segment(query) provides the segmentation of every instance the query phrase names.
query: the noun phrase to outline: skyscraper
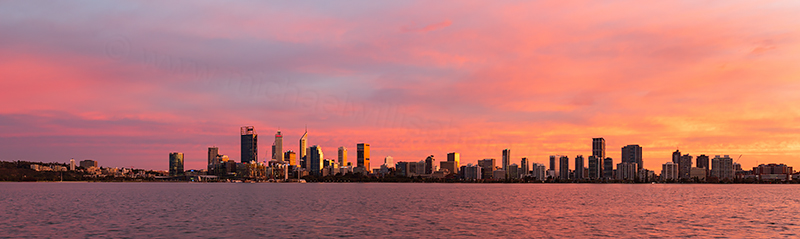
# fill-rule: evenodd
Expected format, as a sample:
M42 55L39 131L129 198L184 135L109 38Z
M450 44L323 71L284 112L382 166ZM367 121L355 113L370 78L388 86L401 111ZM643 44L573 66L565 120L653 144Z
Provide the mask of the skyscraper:
M690 174L692 166L692 161L693 157L688 154L687 154L685 155L684 155L679 158L678 169L679 178L682 179L689 179L691 178Z
M301 163L301 167L309 168L305 164L306 160L307 146L307 128L304 133L299 140L299 144L298 159Z
M425 174L431 174L435 171L434 168L435 160L433 155L427 156L424 162L425 163L424 170Z
M569 163L568 165L569 160L568 156L561 156L559 159L559 178L560 178L564 180L569 179L569 167L568 169Z
M614 175L613 174L613 159L609 157L608 157L603 160L603 178L610 179L612 179Z
M175 152L173 152L169 154L169 176L179 176L184 174L184 157L183 153Z
M340 167L346 167L347 165L347 149L344 147L339 147L338 150L338 161L340 165Z
M74 158L71 158L70 161L69 170L71 171L75 171L76 166Z
M519 174L524 175L528 175L530 172L529 164L530 166L530 164L527 157L523 157L521 160L520 171L522 172Z
M244 126L240 128L241 138L241 162L243 163L258 162L257 149L257 135L255 131L253 126Z
M481 167L482 177L484 179L492 179L492 175L496 164L496 159L492 158L488 159L479 160L477 165Z
M588 173L587 177L590 179L597 179L601 177L602 177L602 163L599 163L597 158L593 155L588 157Z
M282 142L283 140L282 135L280 131L277 131L275 138L274 144L275 148L274 147L273 157L276 161L280 163L284 163L284 153L282 149Z
M638 145L628 145L623 147L622 148L622 155L621 153L622 159L621 163L636 163L638 168L637 171L643 169L642 151L642 147Z
M504 149L502 152L502 169L507 171L508 173L508 167L510 163L510 149Z
M593 138L592 149L592 155L602 160L606 158L605 149L606 146L604 138L600 137L602 138Z
M554 171L558 169L557 165L557 161L559 157L558 155L550 155L549 158L549 170L553 170Z
M672 162L675 164L679 164L680 162L681 152L678 150L676 150L676 151L672 153Z
M370 144L364 143L361 143L357 144L357 167L365 168L366 172L371 172L370 163Z
M711 176L716 178L720 180L730 180L734 179L734 175L735 175L734 171L733 160L729 155L724 155L724 157L720 157L720 155L716 155L712 160Z
M450 162L454 162L453 165L453 171L450 172L454 173L458 173L458 171L460 168L460 154L455 152L452 152L447 154L447 161Z
M213 171L214 165L220 163L215 161L218 158L219 154L219 148L217 147L208 147L208 164L207 171L209 172Z
M574 172L574 178L579 180L584 178L585 177L584 172L584 159L582 155L577 155L575 159L575 168L573 172Z
M672 162L668 162L662 165L661 179L662 181L673 180L677 180L678 178L678 165Z
M289 150L284 154L284 160L287 161L288 164L291 165L297 166L297 159L295 151Z
M710 168L710 163L709 165L710 160L709 156L702 154L696 157L696 167L700 168L704 168L707 170L711 169Z
M321 147L317 145L315 145L308 148L307 163L309 166L309 171L311 174L320 176L322 175L321 170L323 167L323 162L324 156Z

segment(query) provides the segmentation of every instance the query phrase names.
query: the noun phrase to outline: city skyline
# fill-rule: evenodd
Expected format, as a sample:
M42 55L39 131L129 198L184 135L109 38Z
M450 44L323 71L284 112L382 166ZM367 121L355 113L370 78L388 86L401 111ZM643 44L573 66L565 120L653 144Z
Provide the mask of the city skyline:
M742 155L738 162L747 169L769 161L800 165L800 130L795 124L800 115L795 105L800 101L800 70L795 65L800 59L800 33L796 29L796 10L800 3L791 1L763 3L743 1L707 2L573 2L551 1L491 3L419 2L373 3L317 7L300 3L176 3L138 2L85 4L78 2L42 3L13 1L0 3L0 29L6 37L0 42L0 76L9 92L0 96L0 160L56 161L95 159L105 166L165 169L164 157L169 152L183 152L186 169L206 169L207 147L216 146L220 152L239 162L241 143L234 130L243 125L254 125L263 137L256 153L259 161L269 158L272 135L281 130L283 151L295 148L306 124L311 130L308 147L317 145L332 156L340 145L350 149L349 162L356 163L356 143L369 142L373 160L392 155L394 161L414 162L433 154L441 161L450 152L460 152L462 166L490 157L501 163L501 150L512 149L512 165L525 156L529 161L547 164L548 155L584 156L586 167L592 154L586 138L605 137L606 156L616 165L621 162L620 148L633 143L643 148L644 169L658 170L676 149L691 156Z

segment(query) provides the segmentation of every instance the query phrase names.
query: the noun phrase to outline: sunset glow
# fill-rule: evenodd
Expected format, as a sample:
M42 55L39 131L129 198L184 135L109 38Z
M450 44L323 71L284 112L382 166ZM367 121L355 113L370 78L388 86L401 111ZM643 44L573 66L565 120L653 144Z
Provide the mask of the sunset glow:
M276 131L282 131L284 150L298 150L298 140L308 126L308 145L320 145L328 158L335 158L337 147L347 146L353 159L357 142L370 143L373 162L391 155L395 161L419 161L432 154L442 161L448 152L460 152L462 165L486 158L500 158L502 149L511 148L514 160L527 156L533 162L546 163L548 155L591 156L591 138L605 137L609 157L619 164L620 148L631 143L643 146L644 167L658 171L676 149L692 155L730 155L748 170L759 163L779 162L800 168L800 1L561 1L456 1L312 3L204 2L193 1L103 3L14 1L0 3L0 79L4 90L0 97L0 159L66 163L70 158L98 160L102 166L166 169L169 152L184 152L186 169L205 169L208 146L218 146L221 153L239 161L239 127L252 124L260 136L259 161L265 160Z

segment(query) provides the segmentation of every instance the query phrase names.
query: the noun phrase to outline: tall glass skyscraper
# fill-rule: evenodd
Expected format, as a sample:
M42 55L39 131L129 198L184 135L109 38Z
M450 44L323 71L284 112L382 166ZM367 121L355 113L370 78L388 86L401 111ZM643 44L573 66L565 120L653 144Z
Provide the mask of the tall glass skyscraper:
M184 174L184 157L183 153L176 152L172 152L169 156L169 176L180 176Z
M257 153L257 135L255 131L253 126L244 126L240 128L241 138L241 162L244 163L257 162L258 158Z
M274 146L273 159L280 163L284 163L284 153L282 149L282 141L283 139L280 131L277 131L276 135L275 136Z
M602 138L593 138L592 149L592 155L602 160L606 158L606 152L605 154L606 144L604 138L600 137Z
M371 172L370 163L370 144L364 143L361 143L357 144L357 167L361 167L365 169L367 172Z
M623 147L622 148L622 155L621 153L622 159L621 163L636 163L638 166L637 171L643 169L642 151L642 147L638 145L628 145Z

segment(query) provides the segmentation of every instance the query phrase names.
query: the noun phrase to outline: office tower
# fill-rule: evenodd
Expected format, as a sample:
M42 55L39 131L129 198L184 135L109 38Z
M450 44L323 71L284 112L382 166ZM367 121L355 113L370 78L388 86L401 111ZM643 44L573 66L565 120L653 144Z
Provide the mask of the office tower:
M609 157L608 157L603 160L603 178L608 179L612 179L614 175L613 174L613 159Z
M207 170L208 172L212 172L215 166L213 166L220 163L215 160L218 158L219 154L219 148L217 147L208 147L208 165Z
M282 146L283 146L282 142L283 140L282 135L280 131L277 131L276 135L275 136L274 146L273 157L274 160L280 163L284 163L284 154Z
M492 175L496 164L495 163L496 160L492 158L488 158L490 159L486 159L480 160L478 162L478 166L480 166L483 175L482 176L483 179L492 179Z
M339 147L338 150L338 161L340 165L340 166L344 167L347 166L347 149L344 147Z
M452 152L447 154L447 161L450 162L454 162L454 167L455 171L452 171L450 172L457 173L460 168L460 154L455 152Z
M253 126L244 126L240 128L241 138L241 162L243 163L258 162L257 149L257 135L255 131Z
M575 159L575 161L574 178L580 180L580 179L584 179L585 175L584 174L584 159L582 155L577 155Z
M544 180L547 178L546 173L547 168L546 167L544 164L534 163L532 165L532 177L538 180Z
M558 169L559 174L559 178L564 180L569 179L569 167L568 169L569 163L568 165L569 160L568 156L560 156L559 159L559 171Z
M297 157L295 152L291 150L288 150L288 151L284 153L284 160L290 165L298 166L297 165Z
M637 176L638 166L636 163L630 162L622 162L618 164L617 163L616 178L618 180L634 180Z
M604 138L593 138L592 149L592 155L601 160L605 158L606 158L605 150L606 144Z
M93 167L97 167L98 165L98 163L96 161L92 160L82 160L84 161L80 161L79 166L87 169Z
M364 168L367 172L371 172L370 163L370 145L366 143L361 143L357 144L357 167L359 167Z
M642 151L642 147L638 145L628 145L623 147L622 148L622 155L621 153L622 159L621 163L636 163L638 167L637 171L643 169Z
M386 156L384 160L384 165L388 167L394 167L393 159L394 158L390 156Z
M724 157L720 157L720 155L716 155L712 160L711 176L716 178L720 180L733 180L734 176L733 159L728 156L730 155L724 155Z
M675 164L679 164L680 162L681 152L678 150L676 150L676 151L672 153L672 162Z
M184 157L183 153L175 152L173 152L169 154L169 176L179 176L184 174Z
M69 168L70 166L69 170L71 171L75 171L76 166L74 158L71 158L70 160L70 164Z
M680 179L690 179L690 174L692 165L692 161L693 157L688 154L687 154L680 157L679 160L678 166L679 176Z
M601 177L602 173L602 164L597 162L598 161L596 157L592 155L593 156L589 156L588 161L588 172L587 177L590 179L596 179Z
M528 175L530 172L529 164L528 159L529 158L523 157L521 160L520 171L522 172L519 174L524 175Z
M434 166L435 160L433 155L431 155L427 157L424 162L424 173L427 174L432 174L435 170L434 171Z
M508 167L508 169L507 174L509 179L518 179L519 177L519 166L516 164L510 164Z
M307 163L309 167L309 171L311 174L321 176L321 171L323 167L323 162L324 156L321 147L317 145L315 145L308 148L307 157Z
M408 171L409 173L409 163L407 162L397 162L395 165L396 172L398 176L408 177L409 176Z
M672 162L668 162L662 165L661 179L662 181L671 180L677 180L678 178L678 164Z
M307 152L307 128L304 133L299 140L299 144L298 159L301 163L301 167L308 168L305 162L306 162L306 158L305 156Z
M549 170L557 170L557 162L556 162L559 156L557 155L550 155L549 158Z
M510 149L504 149L502 152L502 169L507 171L508 173L508 170L507 169L510 163Z
M440 169L441 171L445 171L450 174L456 174L458 169L455 166L455 162L453 161L443 161L441 162L440 163Z
M463 169L464 173L464 179L469 180L481 180L483 175L481 166L469 164L460 168Z
M702 154L696 157L696 167L699 168L704 168L707 170L711 169L710 168L710 163L709 165L710 160L709 156Z

